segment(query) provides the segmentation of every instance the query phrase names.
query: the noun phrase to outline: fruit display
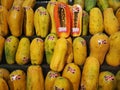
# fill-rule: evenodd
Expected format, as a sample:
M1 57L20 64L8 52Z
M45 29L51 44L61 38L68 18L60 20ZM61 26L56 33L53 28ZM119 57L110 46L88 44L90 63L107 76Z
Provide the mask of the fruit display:
M47 1L41 0L0 0L0 90L120 90L120 44L120 0L51 0Z

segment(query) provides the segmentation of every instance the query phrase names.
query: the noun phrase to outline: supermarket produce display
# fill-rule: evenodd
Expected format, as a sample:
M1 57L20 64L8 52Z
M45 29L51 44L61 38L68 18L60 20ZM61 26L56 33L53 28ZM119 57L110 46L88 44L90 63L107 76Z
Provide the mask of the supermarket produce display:
M120 43L120 0L0 0L0 62L0 90L120 90Z

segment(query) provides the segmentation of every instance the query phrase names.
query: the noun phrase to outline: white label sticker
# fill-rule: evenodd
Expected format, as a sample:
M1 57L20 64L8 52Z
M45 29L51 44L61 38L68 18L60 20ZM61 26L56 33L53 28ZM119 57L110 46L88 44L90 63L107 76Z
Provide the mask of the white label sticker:
M12 75L11 81L17 80L21 79L21 76L19 75Z
M79 28L72 28L72 32L75 33L79 32Z
M59 32L66 32L67 30L67 28L65 27L60 27L58 28Z

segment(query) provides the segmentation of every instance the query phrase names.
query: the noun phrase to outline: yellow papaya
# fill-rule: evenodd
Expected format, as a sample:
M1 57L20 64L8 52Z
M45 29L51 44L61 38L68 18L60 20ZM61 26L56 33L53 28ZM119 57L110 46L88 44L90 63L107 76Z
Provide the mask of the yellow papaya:
M24 11L22 7L23 6L14 6L10 9L8 19L8 23L10 30L10 31L13 36L17 36L17 37L22 35L23 19L24 17Z
M22 6L24 1L26 0L14 0L13 5L14 6Z
M49 1L47 5L47 9L49 13L50 17L50 22L51 20L50 27L51 28L50 31L52 33L56 33L56 27L54 17L54 8L57 2L56 0L53 0Z
M118 70L115 76L116 78L116 90L120 90L120 70Z
M60 76L60 74L61 73L50 70L47 74L45 80L45 90L52 90L54 82L56 79L56 78Z
M34 34L34 12L32 8L28 6L27 6L25 7L24 8L24 19L23 23L24 31L25 36L33 36Z
M105 59L108 65L113 66L119 66L120 64L120 53L119 55L120 51L120 46L119 48L120 41L119 43L120 39L120 31L118 32L117 32L113 34L109 37L110 45L109 49L106 55L106 58Z
M24 71L19 69L15 70L14 70L11 72L9 78L10 76L10 80L8 82L9 87L10 85L10 90L26 90L26 75Z
M6 68L0 68L0 77L2 78L7 82L8 82L10 73Z
M24 1L22 5L23 7L27 7L25 6L33 8L35 6L36 2L36 0L24 0Z
M115 78L115 75L113 73L109 71L102 71L102 72L100 72L100 74L99 74L99 84L98 84L98 90L116 90L115 88L116 88L116 78ZM118 90L118 89L117 90Z
M69 79L72 84L73 88L73 90L79 90L80 81L81 75L81 71L78 65L74 63L70 63L66 65L62 73L62 76L68 79Z
M0 35L0 63L2 61L4 48L5 40L5 38L4 37Z
M75 4L79 4L82 8L83 10L85 5L85 0L74 0L73 4L74 3Z
M73 86L72 86L70 81L66 78L61 76L59 76L59 78L58 76L54 82L53 87L53 89L51 90L73 90Z
M119 7L115 13L116 18L117 17L119 24L120 26L120 9Z
M0 90L9 90L9 88L6 81L4 79L0 77Z
M41 64L43 60L44 52L44 41L40 38L34 38L31 43L30 46L30 58L31 64Z
M30 58L30 41L27 37L23 37L23 39L22 37L19 43L18 48L18 50L17 48L15 59L17 64L22 65L28 63Z
M10 36L6 38L5 43L5 53L6 63L9 64L14 64L15 62L15 58L18 47L19 43L19 39L17 37L13 36Z
M119 31L119 27L120 27L118 20L113 11L113 8L106 8L103 12L104 20L104 24L105 32L109 35L113 34L114 33Z
M90 39L90 41L89 48L90 46L90 51L89 55L94 57L97 58L100 64L103 64L105 57L109 49L109 44L110 46L109 41L109 37L104 33L98 33L94 34Z
M1 5L5 7L7 10L11 9L11 8L13 4L14 0L0 0L1 1Z
M91 35L101 32L103 32L104 28L104 23L102 14L101 10L97 7L95 7L91 9L90 12L89 25L89 30L90 34L93 34Z
M67 46L67 40L64 38L60 38L56 41L56 45L55 45L53 54L50 65L50 69L56 71L60 72L61 71L62 71L66 62L65 58L66 59L65 57L68 49Z
M73 4L75 5L71 6L71 19L72 27L71 25L72 32L71 30L71 35L74 37L80 36L82 31L82 7L78 4Z
M8 24L7 19L8 15L8 11L4 6L0 6L0 35L3 36L7 36L8 34Z
M84 38L80 37L76 37L73 41L73 49L74 63L75 63L81 66L82 65L84 64L87 57L87 47L86 40Z
M50 17L48 12L47 9L42 6L38 7L35 11L34 18L34 22L36 34L38 36L42 36L40 37L45 38L47 35L49 31Z
M90 57L87 57L86 61L83 67L82 75L81 80L81 85L80 86L81 90L97 90L98 86L98 81L99 73L100 65L98 60L94 57L88 56Z
M73 45L72 40L72 39L73 38L69 37L65 39L67 40L67 46L68 48L66 56L66 63L71 63L72 62L74 57L73 56L73 50L72 43Z
M57 40L58 39L56 34L52 33L50 33L50 35L49 33L45 39L45 54L47 63L50 64L52 56L53 56L54 48L55 45Z
M41 66L37 65L32 65L28 67L27 72L27 90L44 90L44 78Z

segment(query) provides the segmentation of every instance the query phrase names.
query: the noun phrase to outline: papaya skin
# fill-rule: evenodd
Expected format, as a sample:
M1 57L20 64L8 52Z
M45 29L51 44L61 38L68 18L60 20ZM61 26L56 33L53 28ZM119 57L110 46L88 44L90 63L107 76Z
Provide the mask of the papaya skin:
M4 79L0 77L0 90L9 90L9 88L6 81Z
M13 4L14 0L1 0L1 5L5 7L7 10L11 9L11 8Z

